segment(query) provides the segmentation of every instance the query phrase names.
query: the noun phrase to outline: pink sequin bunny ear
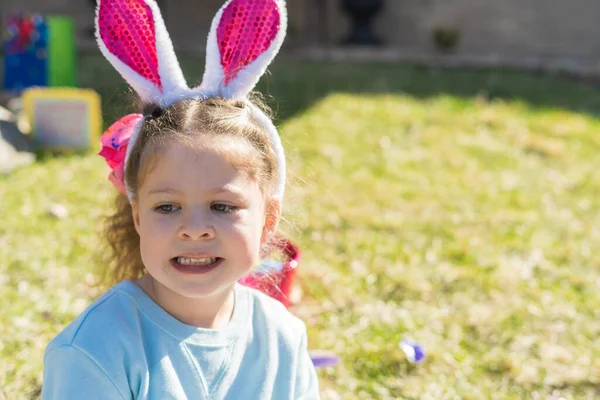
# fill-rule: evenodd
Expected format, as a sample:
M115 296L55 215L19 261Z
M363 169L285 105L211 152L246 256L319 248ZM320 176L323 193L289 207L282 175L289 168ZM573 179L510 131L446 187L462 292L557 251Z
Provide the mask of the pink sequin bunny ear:
M96 23L96 35L99 46L104 55L115 68L138 94L144 102L157 104L165 106L180 94L189 90L186 83L173 49L172 43L168 34L158 6L154 0L98 0Z
M200 91L204 94L210 96L219 96L232 99L244 99L255 86L279 50L285 37L287 25L287 17L284 0L228 0L218 12L213 20L207 43L206 67Z

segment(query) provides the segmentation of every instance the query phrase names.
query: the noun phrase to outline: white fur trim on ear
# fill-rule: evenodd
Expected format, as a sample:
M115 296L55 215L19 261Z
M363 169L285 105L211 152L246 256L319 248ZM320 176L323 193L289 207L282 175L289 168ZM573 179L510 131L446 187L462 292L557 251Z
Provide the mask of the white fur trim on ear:
M181 90L172 92L167 94L163 97L163 102L165 103L166 107L177 102L182 101L193 99L198 100L204 100L210 96L202 91L197 89L186 88Z
M138 122L134 128L128 143L127 148L126 155L124 163L124 171L123 175L124 183L127 193L127 197L129 198L130 202L133 200L134 193L127 187L125 176L128 162L132 151L140 135L142 126L146 122L146 118L141 118Z
M109 51L101 39L99 32L97 32L98 44L101 51L105 57L136 92L144 103L156 103L160 102L162 94L158 87L157 87L151 82L140 75L120 60Z
M219 96L219 89L224 78L224 73L220 58L220 54L217 37L217 31L223 12L232 0L228 0L218 11L212 21L207 41L206 60L204 73L201 85L195 89L199 92L204 93L212 97Z
M160 9L154 0L145 0L152 10L155 28L156 45L159 73L163 87L163 97L183 91L189 90L179 63L174 50L173 45L161 14ZM170 104L160 104L166 106Z
M99 1L96 11L96 36L97 42L102 53L113 66L139 95L143 102L158 104L164 107L170 105L164 100L171 95L180 92L189 90L185 81L184 76L174 52L173 46L162 17L158 6L154 0L143 0L151 8L154 24L156 41L154 44L156 48L158 67L158 73L161 80L162 90L153 83L146 79L116 57L106 46L100 34L99 14L102 1Z
M200 87L203 92L213 96L220 96L226 98L240 100L246 97L254 88L280 49L286 35L287 27L287 12L285 4L285 0L277 0L280 16L280 25L278 33L268 49L259 56L251 63L238 72L237 76L227 86L224 82L224 75L218 43L217 36L217 31L223 12L232 0L228 0L221 8L213 19L207 43L206 63L206 67L202 83Z

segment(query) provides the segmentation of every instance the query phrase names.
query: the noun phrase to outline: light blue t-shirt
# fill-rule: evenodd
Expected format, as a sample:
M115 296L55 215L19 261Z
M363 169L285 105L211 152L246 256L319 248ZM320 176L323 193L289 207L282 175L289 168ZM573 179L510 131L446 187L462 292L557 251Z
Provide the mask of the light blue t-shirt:
M221 329L202 329L183 324L160 307L139 287L132 281L123 281L112 288L98 299L58 335L48 346L45 353L42 398L59 400L80 399L92 400L97 399L253 399L319 399L317 376L307 351L307 337L304 323L288 312L281 303L257 291L237 284L235 288L235 304L232 317L227 326Z

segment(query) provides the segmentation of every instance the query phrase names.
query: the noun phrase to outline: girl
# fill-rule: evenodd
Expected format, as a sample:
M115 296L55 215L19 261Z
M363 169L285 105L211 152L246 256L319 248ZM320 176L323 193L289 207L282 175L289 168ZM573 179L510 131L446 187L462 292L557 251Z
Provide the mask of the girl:
M236 283L258 262L260 252L271 239L278 225L285 180L285 161L279 136L270 119L246 98L279 49L285 35L286 17L282 0L229 0L214 19L208 39L207 64L201 87L187 88L155 0L100 0L97 12L97 37L102 52L140 96L145 111L143 115L133 114L122 118L104 134L102 154L112 169L110 179L124 194L106 232L118 266L115 273L120 282L98 299L50 343L45 353L43 399L311 399L319 397L316 373L308 355L305 325L276 300Z

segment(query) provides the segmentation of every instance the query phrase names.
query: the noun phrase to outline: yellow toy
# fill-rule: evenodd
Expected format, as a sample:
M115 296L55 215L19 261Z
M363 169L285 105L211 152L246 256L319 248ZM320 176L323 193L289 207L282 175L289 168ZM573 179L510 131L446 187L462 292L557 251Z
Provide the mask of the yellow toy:
M87 89L37 87L25 90L22 95L23 109L31 127L32 138L38 149L87 151L97 144L102 130L101 106L100 97L95 91Z

